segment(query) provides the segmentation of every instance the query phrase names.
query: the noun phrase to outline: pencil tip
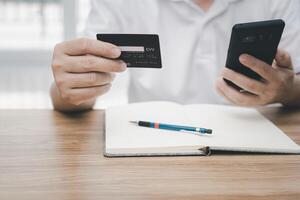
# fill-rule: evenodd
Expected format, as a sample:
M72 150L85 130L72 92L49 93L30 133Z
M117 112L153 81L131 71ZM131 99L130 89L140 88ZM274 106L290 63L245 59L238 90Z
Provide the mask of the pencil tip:
M128 121L133 124L138 124L138 122L136 121Z

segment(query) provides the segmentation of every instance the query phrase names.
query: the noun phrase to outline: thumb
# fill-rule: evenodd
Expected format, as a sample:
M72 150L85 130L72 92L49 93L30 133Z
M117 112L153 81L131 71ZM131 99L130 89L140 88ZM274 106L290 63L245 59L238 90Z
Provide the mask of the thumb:
M293 67L291 58L289 54L285 51L278 49L275 57L276 65L277 63L278 67L287 68L292 69Z

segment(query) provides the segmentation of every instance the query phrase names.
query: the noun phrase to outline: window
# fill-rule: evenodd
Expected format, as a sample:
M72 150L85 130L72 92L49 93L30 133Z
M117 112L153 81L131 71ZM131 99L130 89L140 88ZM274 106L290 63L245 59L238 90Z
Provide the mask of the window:
M90 5L88 0L0 0L0 83L0 108L50 108L52 107L49 95L49 89L53 79L50 67L53 46L58 42L76 37L84 28ZM128 86L123 82L127 82L128 76L123 74L115 80L111 91L107 94L97 103L97 107L105 107L109 105L121 104L127 102L126 87Z
M0 29L0 50L33 49L52 49L53 45L54 44L65 39L69 39L75 37L84 27L84 23L89 10L89 1L81 0L73 1L75 0L0 0L0 14L1 12L0 21L1 24Z
M86 17L89 11L89 1L85 0L0 0L0 89L0 108L50 108L51 104L48 90L53 79L50 64L53 47L57 42L75 37L83 26Z

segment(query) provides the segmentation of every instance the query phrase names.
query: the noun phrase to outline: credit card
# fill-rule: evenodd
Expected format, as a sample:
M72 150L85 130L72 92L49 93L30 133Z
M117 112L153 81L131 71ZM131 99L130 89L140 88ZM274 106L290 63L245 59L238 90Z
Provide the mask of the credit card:
M106 42L111 43L119 47L122 53L118 59L123 60L127 65L127 67L138 68L162 68L161 55L160 51L159 36L152 34L97 34L97 39Z

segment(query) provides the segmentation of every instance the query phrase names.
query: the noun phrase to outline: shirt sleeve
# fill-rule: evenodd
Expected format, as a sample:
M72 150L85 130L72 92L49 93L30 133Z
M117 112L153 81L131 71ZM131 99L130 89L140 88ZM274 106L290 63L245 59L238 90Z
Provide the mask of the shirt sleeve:
M280 0L270 0L269 2L271 15L272 19L276 19L280 18L284 20L286 25L283 34L281 41L279 45L279 48L284 50L288 52L291 56L294 68L295 73L300 73L300 1L298 0L288 0L284 1Z

